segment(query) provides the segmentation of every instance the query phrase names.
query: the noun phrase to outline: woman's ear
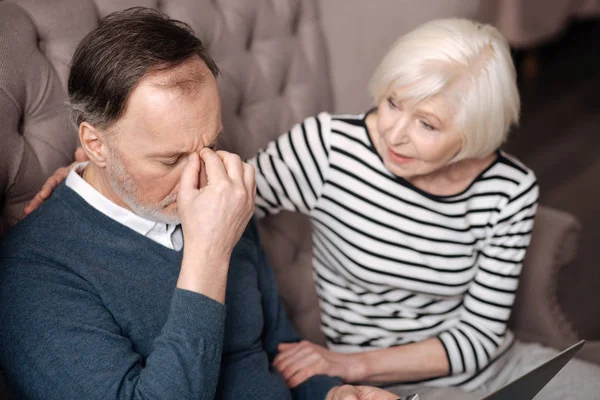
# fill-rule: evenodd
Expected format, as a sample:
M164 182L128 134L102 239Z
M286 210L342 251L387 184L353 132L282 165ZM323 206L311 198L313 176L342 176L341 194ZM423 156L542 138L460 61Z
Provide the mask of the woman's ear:
M101 168L104 168L106 164L106 158L108 149L105 143L106 139L105 135L98 131L96 127L86 122L82 122L79 127L79 135L81 146L83 150L91 162Z

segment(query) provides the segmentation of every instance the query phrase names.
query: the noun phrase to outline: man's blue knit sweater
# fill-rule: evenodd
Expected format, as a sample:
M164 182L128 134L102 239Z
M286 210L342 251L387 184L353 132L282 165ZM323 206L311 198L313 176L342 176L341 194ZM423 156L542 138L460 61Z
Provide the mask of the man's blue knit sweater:
M281 376L271 365L279 343L300 340L283 311L273 275L260 245L256 225L251 223L232 254L229 273L225 306L200 294L176 288L183 253L168 249L109 218L89 205L77 194L63 184L37 211L13 228L3 242L0 251L0 366L17 398L54 399L289 399L323 399L331 387L341 384L341 380L324 376L313 377L290 392Z

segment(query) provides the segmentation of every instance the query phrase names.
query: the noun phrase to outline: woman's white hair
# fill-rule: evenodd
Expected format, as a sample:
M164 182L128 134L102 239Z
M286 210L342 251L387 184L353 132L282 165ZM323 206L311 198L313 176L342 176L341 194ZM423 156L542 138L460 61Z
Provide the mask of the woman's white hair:
M516 82L516 73L507 42L495 27L463 19L443 19L428 22L398 39L383 59L371 79L369 89L377 105L390 95L400 102L407 102L413 105L438 95L444 95L455 113L454 126L462 136L464 145L454 161L474 157L484 157L497 150L505 140L511 125L519 122L520 100Z

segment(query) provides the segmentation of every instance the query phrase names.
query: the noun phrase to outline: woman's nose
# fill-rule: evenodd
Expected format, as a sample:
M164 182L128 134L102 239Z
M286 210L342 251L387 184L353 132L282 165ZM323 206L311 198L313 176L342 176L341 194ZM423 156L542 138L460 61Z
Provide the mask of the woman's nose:
M395 145L403 144L409 141L409 127L409 123L408 119L401 116L397 118L393 125L389 128L387 135L387 139L390 144Z

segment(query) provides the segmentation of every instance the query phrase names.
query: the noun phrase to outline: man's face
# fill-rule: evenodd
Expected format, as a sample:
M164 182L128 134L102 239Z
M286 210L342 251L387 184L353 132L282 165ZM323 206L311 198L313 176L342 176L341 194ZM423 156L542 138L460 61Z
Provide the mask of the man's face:
M112 188L124 205L142 217L155 221L172 224L179 223L176 198L183 168L190 153L199 152L205 147L216 148L216 141L222 129L220 99L215 78L203 62L195 57L175 68L151 74L141 80L130 96L124 114L109 130L106 170ZM205 174L201 173L200 185L206 184ZM203 77L202 84L192 80L199 75ZM183 86L173 86L174 81L183 82Z

